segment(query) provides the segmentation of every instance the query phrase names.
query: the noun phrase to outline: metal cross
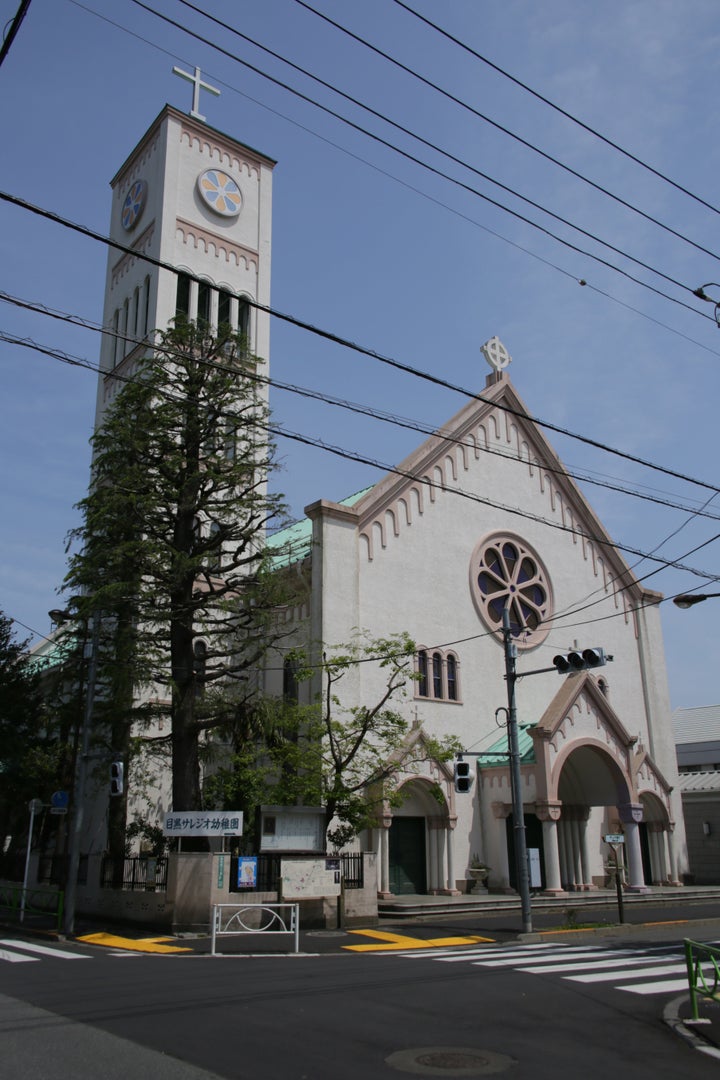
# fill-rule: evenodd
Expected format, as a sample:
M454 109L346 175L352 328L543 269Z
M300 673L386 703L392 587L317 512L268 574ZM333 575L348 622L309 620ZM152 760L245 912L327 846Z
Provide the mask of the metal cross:
M201 88L207 90L216 96L220 96L220 90L201 80L201 70L196 66L194 70L194 76L177 67L173 67L173 73L193 83L193 100L190 115L195 118L204 122L206 118L199 113L199 96Z

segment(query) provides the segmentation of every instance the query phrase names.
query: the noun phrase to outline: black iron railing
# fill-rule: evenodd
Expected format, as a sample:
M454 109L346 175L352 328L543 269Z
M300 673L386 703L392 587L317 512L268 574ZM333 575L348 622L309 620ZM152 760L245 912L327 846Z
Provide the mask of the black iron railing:
M153 857L147 856L116 858L106 855L101 862L100 884L102 888L112 888L130 891L165 891L167 887L167 879L168 861L167 857Z

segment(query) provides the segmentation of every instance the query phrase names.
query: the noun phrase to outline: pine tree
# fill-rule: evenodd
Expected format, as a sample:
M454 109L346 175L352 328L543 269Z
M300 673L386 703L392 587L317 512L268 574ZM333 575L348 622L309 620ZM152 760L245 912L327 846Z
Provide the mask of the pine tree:
M267 412L257 358L248 356L245 341L223 326L215 337L205 327L187 323L162 335L160 344L119 388L93 438L92 488L80 505L84 521L72 538L77 545L64 586L75 593L79 617L100 619L97 639L99 687L96 725L105 732L114 756L130 761L133 732L148 731L156 708L149 699L169 696L173 810L201 809L201 754L209 739L226 736L251 708L257 666L272 640L278 581L269 571L264 541L267 528L282 521L282 499L267 492L267 479L273 465L273 448L267 439Z

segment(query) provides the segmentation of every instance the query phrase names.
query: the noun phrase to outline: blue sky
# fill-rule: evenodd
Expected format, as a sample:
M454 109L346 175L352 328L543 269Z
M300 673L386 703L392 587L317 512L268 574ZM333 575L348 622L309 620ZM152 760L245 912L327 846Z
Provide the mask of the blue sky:
M111 177L165 103L190 110L190 87L171 73L173 65L198 66L222 93L201 103L208 122L275 159L272 306L466 388L481 390L487 369L478 349L496 333L514 356L510 376L532 413L547 421L719 488L716 441L720 380L720 335L708 306L687 291L720 278L720 215L623 156L415 18L392 0L313 0L313 6L504 127L691 240L706 253L622 206L393 66L291 0L267 0L258 4L204 0L203 9L445 151L617 248L618 254L536 210L172 0L150 0L151 7L406 151L614 266L617 270L569 248L452 182L423 169L128 0L34 0L0 73L3 102L0 189L100 232L107 232ZM716 100L720 59L720 13L715 0L551 0L412 2L415 8L503 69L712 205L720 206ZM0 608L34 632L46 633L65 565L64 541L87 483L96 377L16 343L1 340L0 451L1 455ZM713 492L556 435L550 438L567 466L684 506L678 510L595 486L585 490L617 542L699 570L660 569L646 583L668 595L691 589L720 592L719 521L694 515ZM0 289L11 296L99 322L106 261L105 247L3 201L0 205ZM438 426L466 400L275 321L271 333L272 376ZM711 602L684 613L664 603L663 621L673 706L720 701L715 675L720 609ZM392 464L420 441L415 433L278 392L273 401L276 423ZM338 499L378 479L377 470L281 439L279 480L294 518L316 497ZM98 335L2 301L0 332L96 362ZM573 632L585 643L601 642L601 628L590 622ZM18 0L0 0L2 24L13 16ZM627 259L629 255L674 280L669 281ZM720 497L706 511L720 516ZM639 575L659 565L644 561Z

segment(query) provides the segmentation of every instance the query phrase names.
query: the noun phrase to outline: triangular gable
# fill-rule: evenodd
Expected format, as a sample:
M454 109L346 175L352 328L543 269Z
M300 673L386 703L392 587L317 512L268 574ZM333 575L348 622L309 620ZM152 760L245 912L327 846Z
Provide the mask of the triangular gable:
M635 745L638 737L630 735L605 695L600 688L595 677L586 671L567 677L532 732L533 736L551 741L561 737L566 740L570 732L564 731L569 719L570 727L575 727L571 718L574 712L584 711L596 717L595 723L607 729L609 736L616 740L619 745L627 749Z
M437 500L446 488L463 488L462 475L489 450L510 454L527 463L529 472L548 499L548 518L554 518L559 527L572 533L576 543L581 544L583 555L601 567L605 586L609 589L615 581L621 582L622 589L616 589L618 601L627 610L641 596L646 602L660 599L660 595L642 588L613 544L609 535L580 490L535 422L506 375L490 375L483 395L468 402L448 423L427 439L397 466L397 472L389 473L369 490L356 504L359 530L367 542L369 558L373 558L376 531L384 548L392 531L397 536L422 513L426 502Z
M636 781L636 785L639 795L649 792L654 793L667 804L669 796L674 787L669 784L645 748L638 745L634 756L632 766Z
M421 754L432 770L437 772L437 778L450 782L454 780L454 771L452 763L438 760L430 751L431 743L438 741L431 738L418 723L414 723L403 742L388 758L388 764L393 772L402 771L409 761L418 759Z

